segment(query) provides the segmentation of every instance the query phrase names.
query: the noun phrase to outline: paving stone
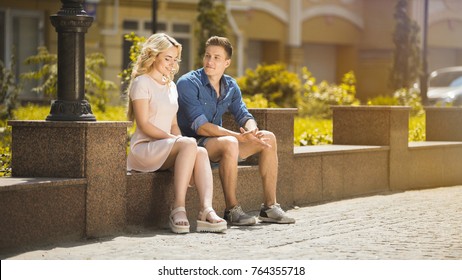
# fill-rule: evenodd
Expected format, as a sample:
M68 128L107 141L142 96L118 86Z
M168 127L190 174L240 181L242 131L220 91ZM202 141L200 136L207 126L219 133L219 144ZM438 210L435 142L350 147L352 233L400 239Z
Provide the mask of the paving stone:
M171 234L167 229L140 229L133 233L106 239L88 240L84 242L60 244L52 247L38 248L31 248L27 251L0 257L3 259L107 259L111 260L124 259L160 259L164 260L183 259L215 259L219 260L236 259L300 259L323 260L363 260L386 259L407 260L462 259L462 186L450 187L403 192L384 195L357 198L288 210L288 214L296 218L297 222L291 225L259 224L249 227L231 227L223 234L199 233L194 232L186 235Z

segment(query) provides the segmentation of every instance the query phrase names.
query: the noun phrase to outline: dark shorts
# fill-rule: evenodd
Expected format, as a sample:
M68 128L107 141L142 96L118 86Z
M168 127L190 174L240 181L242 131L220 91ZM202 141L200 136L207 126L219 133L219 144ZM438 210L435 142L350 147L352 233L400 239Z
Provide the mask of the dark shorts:
M201 147L204 147L204 149L207 142L210 138L211 137L201 137L197 139L197 145Z

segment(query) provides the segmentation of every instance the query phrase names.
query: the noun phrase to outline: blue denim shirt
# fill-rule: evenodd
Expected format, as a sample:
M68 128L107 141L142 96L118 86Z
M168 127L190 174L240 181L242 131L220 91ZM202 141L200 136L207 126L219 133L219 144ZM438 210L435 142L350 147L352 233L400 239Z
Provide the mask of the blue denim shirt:
M254 118L249 112L242 99L242 95L239 87L235 79L225 74L221 79L220 97L218 99L216 92L211 84L203 68L189 72L182 76L177 82L179 109L177 114L178 120L178 124L184 136L187 136L199 138L197 131L201 126L208 122L221 126L223 114L229 111L234 117L239 126L243 127L248 120Z

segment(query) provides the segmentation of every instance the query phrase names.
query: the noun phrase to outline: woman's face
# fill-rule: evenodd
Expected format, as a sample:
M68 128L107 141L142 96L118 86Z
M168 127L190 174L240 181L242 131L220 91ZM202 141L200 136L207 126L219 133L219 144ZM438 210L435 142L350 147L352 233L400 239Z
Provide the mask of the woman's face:
M163 52L158 54L158 55L154 63L154 69L161 73L164 76L170 77L175 73L177 68L179 67L178 65L179 61L178 57L179 55L178 48L174 46L171 46Z

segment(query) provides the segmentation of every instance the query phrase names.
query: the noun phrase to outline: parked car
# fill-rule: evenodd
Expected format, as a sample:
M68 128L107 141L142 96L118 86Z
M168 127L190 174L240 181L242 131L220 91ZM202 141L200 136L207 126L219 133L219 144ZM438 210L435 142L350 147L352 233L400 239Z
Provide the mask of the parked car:
M428 81L428 86L427 95L429 103L434 105L437 104L445 105L446 104L452 104L455 106L462 106L462 66L452 67L442 68L434 71L430 73Z

